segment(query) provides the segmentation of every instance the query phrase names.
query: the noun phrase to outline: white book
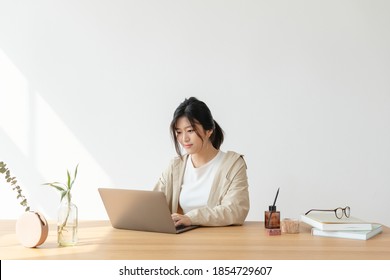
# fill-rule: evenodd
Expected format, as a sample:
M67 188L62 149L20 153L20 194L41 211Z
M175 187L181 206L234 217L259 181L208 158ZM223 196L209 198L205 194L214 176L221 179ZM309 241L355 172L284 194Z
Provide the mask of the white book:
M340 219L336 217L334 212L312 212L306 215L302 214L300 217L301 221L321 230L373 230L373 224L364 221L354 217L350 217L348 218L344 217Z
M359 230L347 231L328 231L320 230L316 228L312 228L312 235L319 236L327 237L342 238L352 239L363 240L367 240L378 234L382 232L382 226L379 224L373 224L373 229L364 231Z

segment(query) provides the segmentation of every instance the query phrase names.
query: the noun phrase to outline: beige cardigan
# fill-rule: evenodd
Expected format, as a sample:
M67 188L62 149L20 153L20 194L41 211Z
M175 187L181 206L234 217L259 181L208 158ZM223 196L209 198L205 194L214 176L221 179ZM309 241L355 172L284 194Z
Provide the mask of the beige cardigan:
M213 183L206 207L192 210L185 214L191 219L193 225L212 226L241 225L244 222L249 210L249 202L248 183L246 169L246 165L242 155L229 151L225 155ZM160 178L154 189L156 191L163 191L165 194L172 213L178 212L179 198L181 187L188 155L184 155L182 160L179 156L172 160L170 165Z

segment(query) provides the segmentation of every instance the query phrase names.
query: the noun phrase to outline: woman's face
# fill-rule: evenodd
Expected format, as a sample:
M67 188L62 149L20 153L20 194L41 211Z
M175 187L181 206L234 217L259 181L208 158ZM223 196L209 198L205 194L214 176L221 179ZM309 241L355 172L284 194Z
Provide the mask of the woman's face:
M194 128L189 121L187 117L184 116L179 118L176 124L176 134L177 140L185 150L189 154L193 154L200 153L209 142L209 138L213 130L205 131L199 123L196 123ZM195 131L195 129L198 133L198 135ZM198 136L199 133L201 137Z

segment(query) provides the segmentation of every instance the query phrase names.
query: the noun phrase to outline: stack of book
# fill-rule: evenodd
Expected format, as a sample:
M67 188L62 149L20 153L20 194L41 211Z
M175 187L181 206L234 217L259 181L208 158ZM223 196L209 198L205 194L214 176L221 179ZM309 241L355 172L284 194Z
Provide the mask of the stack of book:
M353 217L338 219L334 213L312 212L307 215L301 214L301 221L311 226L312 226L312 235L328 237L344 238L353 239L363 240L367 240L378 234L382 232L382 227L380 224L370 223L361 220L357 218Z

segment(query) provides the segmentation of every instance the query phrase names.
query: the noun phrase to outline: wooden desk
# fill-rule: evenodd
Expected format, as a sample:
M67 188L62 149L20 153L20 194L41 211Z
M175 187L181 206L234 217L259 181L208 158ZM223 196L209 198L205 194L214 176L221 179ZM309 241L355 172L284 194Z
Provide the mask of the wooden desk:
M101 260L113 259L120 260L139 259L137 260L158 259L174 260L179 259L188 260L195 259L200 260L213 259L226 260L230 259L245 260L257 260L261 259L276 260L280 259L285 260L291 259L302 260L317 259L321 260L332 259L353 259L376 260L383 259L390 260L390 228L384 227L383 233L367 241L310 236L310 229L307 225L301 224L300 234L284 234L280 236L267 236L262 222L247 222L242 226L206 228L200 228L187 232L178 235L113 229L108 221L86 221L80 222L79 233L79 244L74 247L58 247L56 241L56 228L54 224L50 224L49 235L45 243L39 248L25 248L20 245L15 235L15 221L3 220L0 223L0 259L78 259Z

